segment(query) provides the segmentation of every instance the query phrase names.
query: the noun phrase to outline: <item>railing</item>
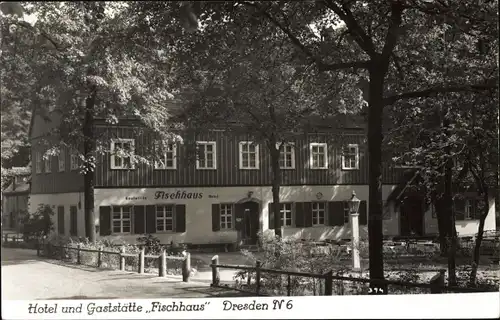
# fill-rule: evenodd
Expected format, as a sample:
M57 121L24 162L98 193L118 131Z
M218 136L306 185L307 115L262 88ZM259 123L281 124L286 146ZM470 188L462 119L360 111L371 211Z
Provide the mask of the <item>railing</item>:
M37 256L43 256L54 257L62 261L68 258L69 255L72 251L76 256L76 264L82 264L81 252L97 253L97 258L96 267L101 269L103 262L103 255L117 256L119 260L119 270L124 271L126 270L126 258L138 258L138 267L137 271L140 275L145 273L145 265L146 259L152 259L157 261L158 265L158 273L159 277L163 277L167 276L167 260L176 260L182 262L182 274L183 282L188 282L191 274L191 257L190 253L186 253L184 257L168 256L164 248L159 255L146 255L144 247L140 249L139 253L126 253L124 247L120 248L120 252L112 251L108 251L103 248L95 249L82 248L79 243L76 247L72 246L59 246L48 243L39 243L37 246Z
M332 295L361 294L402 294L421 293L480 292L486 292L482 289L445 286L444 281L444 276L445 270L442 270L433 277L429 283L416 283L387 280L372 280L364 278L349 277L334 275L331 270L323 274L290 271L269 269L261 267L261 262L257 261L255 266L224 265L219 263L219 256L214 256L211 263L212 273L212 287L223 287L220 280L220 269L231 269L247 271L247 283L246 287L251 288L253 283L254 291L242 290L235 288L234 289L245 292L260 295L273 295L262 290L265 284L261 282L263 273L273 274L279 277L279 286L281 287L281 281L283 274L286 278L286 296L292 296L292 277L298 277L315 280L319 280L319 287L318 294L328 296ZM306 282L297 282L296 280L295 285L303 286ZM253 273L255 280L251 281ZM406 290L401 290L396 288L406 288ZM312 293L316 296L316 291Z
M9 243L9 238L13 241L10 241L15 243L19 242L23 242L24 241L24 237L22 235L20 236L17 234L10 234L10 238L9 235L9 234L5 233L3 237L4 243Z

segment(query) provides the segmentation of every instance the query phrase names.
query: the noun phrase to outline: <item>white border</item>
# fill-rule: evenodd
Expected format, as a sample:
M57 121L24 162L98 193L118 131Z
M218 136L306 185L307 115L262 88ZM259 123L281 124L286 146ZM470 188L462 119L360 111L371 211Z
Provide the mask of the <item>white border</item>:
M111 139L111 144L110 148L111 152L110 157L110 168L113 170L126 170L135 169L135 165L132 158L134 153L135 153L135 139L115 138L117 139ZM121 166L119 167L115 165L115 159L116 155L113 154L115 150L115 143L117 142L125 143L130 142L131 144L131 151L130 162L131 166L129 167Z
M173 152L173 166L171 167L166 166L166 151L163 155L164 166L160 166L157 160L154 161L154 169L157 170L176 170L177 168L177 144L174 142L164 142L164 144L172 144L173 146L172 150ZM159 146L158 147L159 142L157 140L155 143L155 151Z
M260 166L260 159L259 144L256 143L252 141L240 141L239 144L239 169L246 170L259 170ZM253 144L255 147L255 154L256 160L255 162L256 166L254 167L245 167L243 166L242 147L246 144ZM250 160L249 163L250 165Z
M213 147L213 167L200 167L199 158L197 153L196 162L196 169L199 170L217 170L217 145L215 141L196 141L196 146L203 145L212 145ZM205 149L204 152L205 154Z
M324 170L328 169L328 164L329 160L328 155L328 147L327 143L310 143L309 146L309 154L310 152L309 161L309 168L313 170ZM313 146L323 146L325 150L324 157L325 155L325 166L323 167L314 167L313 164L313 154L312 150Z
M348 150L350 148L355 148L355 167L346 167L345 164L345 156L343 151L342 153L341 160L342 170L359 170L359 145L357 144L348 144L347 146Z

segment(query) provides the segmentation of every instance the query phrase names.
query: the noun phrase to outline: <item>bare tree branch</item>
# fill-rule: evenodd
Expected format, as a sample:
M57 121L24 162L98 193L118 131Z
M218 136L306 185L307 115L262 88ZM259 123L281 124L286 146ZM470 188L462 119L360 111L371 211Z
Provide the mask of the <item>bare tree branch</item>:
M489 81L485 84L466 85L460 86L440 86L418 91L402 93L402 94L391 96L384 99L384 106L391 105L400 100L414 98L418 98L435 96L439 94L458 92L475 91L483 91L490 90L498 88L497 79Z
M326 71L330 71L344 69L352 68L357 69L364 69L368 68L370 61L354 61L352 62L346 62L336 63L330 64L318 63L318 68L320 72Z

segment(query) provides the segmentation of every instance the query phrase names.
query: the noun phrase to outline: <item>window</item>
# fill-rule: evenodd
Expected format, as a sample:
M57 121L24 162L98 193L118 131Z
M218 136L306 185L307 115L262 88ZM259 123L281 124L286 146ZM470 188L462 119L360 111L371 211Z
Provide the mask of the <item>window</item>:
M313 169L327 169L328 165L327 164L327 144L325 143L311 143L310 146L310 168Z
M44 163L45 168L45 172L47 173L51 173L52 159L52 155L46 154L44 158L45 165Z
M342 156L342 169L345 170L354 170L359 169L359 148L357 144L350 144L345 148L344 148Z
M78 154L76 151L72 151L70 157L70 170L77 170L79 165L78 164L78 159L79 161Z
M294 144L292 143L285 143L281 145L280 150L280 157L279 162L281 170L282 169L295 169L295 153Z
M198 151L198 155L196 163L196 169L216 169L216 142L211 142L197 141Z
M42 157L41 153L37 151L35 154L35 169L37 174L42 173Z
M131 233L131 206L117 206L112 208L112 223L113 233Z
M290 203L281 203L280 206L281 206L280 213L282 226L292 226L292 204Z
M477 201L474 199L467 199L465 202L465 219L468 220L472 220L476 218L475 215L476 210L477 206Z
M77 206L70 206L70 235L73 236L77 236Z
M111 169L129 169L134 168L132 161L132 156L134 152L134 144L135 144L133 139L116 139L111 141Z
M220 207L220 230L224 229L229 230L227 229L232 229L233 225L232 220L232 205L230 204L221 204Z
M158 232L173 231L173 227L174 225L173 221L174 211L174 206L172 205L159 205L161 206L156 206L156 231Z
M247 141L241 141L239 144L239 151L240 155L239 160L239 165L240 169L259 169L259 146L253 142Z
M165 143L164 146L163 150L163 154L160 161L155 161L155 169L176 169L176 154L177 148L175 144L176 143ZM160 145L161 144L157 143L156 144L157 151L159 149Z
M312 225L315 226L320 225L324 225L325 223L325 206L326 208L325 202L316 202L312 203Z
M59 172L64 172L65 170L65 151L62 147L59 152L58 160L58 164Z
M349 224L350 222L350 209L347 201L345 201L344 204L344 224Z

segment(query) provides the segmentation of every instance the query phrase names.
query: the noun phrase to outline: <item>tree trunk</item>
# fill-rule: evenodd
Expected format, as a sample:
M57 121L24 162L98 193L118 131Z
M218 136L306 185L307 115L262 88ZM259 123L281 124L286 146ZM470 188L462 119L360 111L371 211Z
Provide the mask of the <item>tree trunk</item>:
M271 142L269 147L270 151L271 159L271 165L273 174L272 183L272 195L273 201L274 221L274 225L275 235L282 239L282 235L281 229L282 225L281 221L280 206L280 195L281 173L279 163L279 149L277 149L275 142Z
M451 150L449 146L446 146L445 151L447 157L445 165L444 180L443 206L447 232L448 252L448 270L449 276L448 280L449 284L453 286L456 285L456 257L457 241L455 221L455 214L453 208L452 179L453 162L451 156ZM444 132L449 138L449 128L450 124L448 112L445 112L445 116L443 122Z
M382 155L381 151L383 138L382 127L383 105L383 87L384 79L383 72L373 68L370 72L368 123L368 143L369 165L369 216L368 227L369 249L369 265L370 279L384 280L383 257L383 253L382 196ZM383 293L387 293L387 286L381 286L380 283L370 283L370 287L376 292L380 292L381 288Z
M480 217L478 232L475 242L473 257L472 268L469 281L469 286L475 286L476 284L477 271L479 266L480 258L480 249L483 238L484 232L485 220L488 214L489 210L489 194L487 190L483 194L484 209Z
M96 98L96 92L94 88L91 92L89 97L87 97L85 105L85 116L83 129L84 141L84 154L85 158L84 167L84 211L86 236L92 243L96 241L96 228L94 206L94 178L95 158L96 144L94 132L94 110Z
M438 198L436 197L434 201L435 205L436 214L438 225L439 240L440 246L440 252L442 257L446 256L448 251L447 234L446 218L446 213L444 209L443 200L442 198Z

